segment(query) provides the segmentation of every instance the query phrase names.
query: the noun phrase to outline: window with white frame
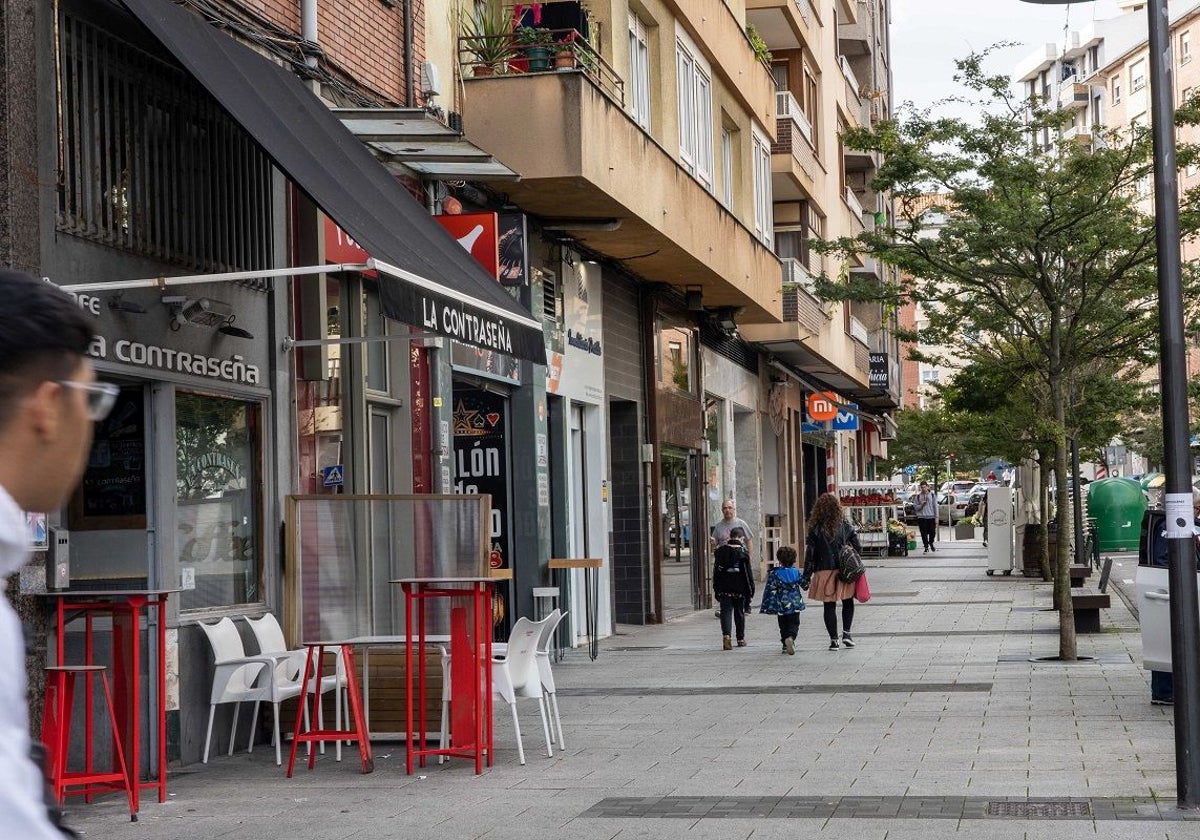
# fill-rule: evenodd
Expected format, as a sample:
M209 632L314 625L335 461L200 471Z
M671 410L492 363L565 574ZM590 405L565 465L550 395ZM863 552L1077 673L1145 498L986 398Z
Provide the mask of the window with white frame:
M1145 87L1146 80L1145 71L1146 64L1144 59L1140 59L1130 64L1129 71L1130 89L1131 93L1136 92Z
M645 23L635 14L629 13L630 74L629 79L630 98L629 105L631 114L637 124L648 131L650 127L651 112L650 93L650 66L648 41Z
M734 170L733 166L734 156L734 131L727 127L723 127L721 141L722 187L722 202L728 208L732 209L733 201L733 188Z
M923 369L920 373L921 383L929 383L938 382L940 379L940 371L937 369Z
M1122 94L1121 77L1119 75L1112 77L1111 86L1111 100L1114 105L1120 103Z
M754 179L754 228L756 237L770 247L773 240L773 211L770 142L762 132L755 126L752 133L752 155Z
M1180 65L1190 61L1190 30L1182 32L1178 37L1179 57Z
M689 37L681 30L677 30L677 86L680 135L680 159L689 172L710 190L713 190L713 135L711 70Z

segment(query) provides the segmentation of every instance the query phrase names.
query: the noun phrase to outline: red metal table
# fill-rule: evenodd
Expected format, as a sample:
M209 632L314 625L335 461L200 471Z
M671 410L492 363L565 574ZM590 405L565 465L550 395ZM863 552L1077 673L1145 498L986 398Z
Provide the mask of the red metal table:
M65 665L65 638L67 625L82 616L85 622L85 665L94 665L95 643L94 619L98 616L108 616L112 619L111 672L117 728L122 735L133 803L133 812L138 812L141 788L157 788L159 803L166 801L166 620L165 612L168 596L180 589L112 590L74 590L45 592L44 596L56 600L56 664ZM156 609L157 632L154 717L157 733L156 779L153 775L144 782L140 780L142 684L140 666L142 653L141 634L142 616L145 612L149 631L149 609ZM93 712L89 702L85 709L85 772L94 772L93 742ZM91 673L85 676L87 697L92 696Z
M491 611L493 579L485 577L458 578L411 578L391 581L400 585L404 591L406 612L406 771L411 775L414 770L414 758L423 768L429 755L474 758L476 775L482 773L485 754L488 767L492 765L492 640ZM449 743L444 737L435 750L427 746L426 662L423 654L417 655L414 675L413 649L423 652L431 634L426 634L427 602L447 598L450 610L450 656L451 710ZM419 704L419 712L414 720L414 703Z
M288 779L292 776L298 746L302 743L335 742L338 746L339 760L341 741L355 741L358 745L364 775L374 770L373 756L364 717L353 648L347 641L312 641L304 643L307 650L306 661L301 683L303 687L299 699L287 773ZM317 727L302 732L303 710L309 694L313 695L310 722L322 721L321 709L322 695L320 687L323 657L327 654L340 656L345 673L351 728L345 730ZM308 769L314 769L317 750L309 750Z

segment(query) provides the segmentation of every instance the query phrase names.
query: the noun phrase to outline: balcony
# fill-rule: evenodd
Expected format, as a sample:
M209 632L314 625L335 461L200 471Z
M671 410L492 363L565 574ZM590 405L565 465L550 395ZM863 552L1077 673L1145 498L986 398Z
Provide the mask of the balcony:
M870 99L866 98L867 108L864 112L864 99L861 86L848 59L845 55L839 55L839 64L845 84L845 92L844 105L847 117L854 120L859 126L870 125L869 103Z
M777 122L777 139L772 145L772 175L773 197L776 202L806 200L814 201L823 216L825 211L820 206L820 197L824 195L824 185L827 173L817 156L814 147L791 117L780 117Z
M841 54L853 57L868 55L874 52L873 37L871 31L869 19L853 23L841 23L838 28L838 49Z
M820 19L811 0L746 0L746 22L754 25L770 50L777 52L800 49L815 42L819 35Z
M869 348L870 344L870 335L865 325L857 317L851 316L849 333L852 338L859 342L865 347Z
M744 307L739 323L778 322L782 314L779 259L623 110L587 71L542 72L463 78L463 127L466 137L521 174L521 180L499 186L512 203L560 227L566 234L588 248L616 260L632 259L629 268L648 280L682 287L700 285L706 307Z
M1061 109L1073 111L1086 109L1090 103L1091 95L1091 88L1088 84L1068 81L1062 84L1059 91L1058 105Z
M803 326L812 334L818 334L830 319L826 305L812 294L814 279L802 262L792 258L781 259L783 278L783 318L785 322L797 323Z
M811 123L801 109L793 94L789 91L776 91L776 115L779 120L788 119L793 122L794 127L809 144L813 143Z
M1087 126L1074 125L1063 130L1061 134L1062 140L1075 142L1082 146L1087 146L1091 144L1092 140L1092 129Z

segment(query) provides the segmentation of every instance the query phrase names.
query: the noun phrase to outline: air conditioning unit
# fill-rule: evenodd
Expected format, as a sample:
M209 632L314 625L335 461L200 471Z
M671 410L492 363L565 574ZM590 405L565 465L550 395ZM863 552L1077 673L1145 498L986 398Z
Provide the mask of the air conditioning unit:
M422 65L421 80L423 94L427 97L435 97L441 95L440 74L439 69L435 63L431 61L424 61Z

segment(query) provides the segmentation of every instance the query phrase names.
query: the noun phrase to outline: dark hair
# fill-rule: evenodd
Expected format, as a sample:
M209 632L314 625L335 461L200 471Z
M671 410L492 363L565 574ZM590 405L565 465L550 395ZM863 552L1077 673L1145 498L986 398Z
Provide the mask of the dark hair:
M10 420L18 398L47 380L65 379L74 373L95 335L92 326L74 299L51 283L17 271L0 268L0 429Z
M796 564L798 555L794 547L785 545L778 548L776 552L776 559L781 565L789 567Z
M737 526L730 529L729 538L741 540L745 537L745 532L743 528L739 526Z
M814 503L807 525L809 530L817 530L828 537L835 537L840 529L844 518L841 504L837 496L831 492L820 494Z

